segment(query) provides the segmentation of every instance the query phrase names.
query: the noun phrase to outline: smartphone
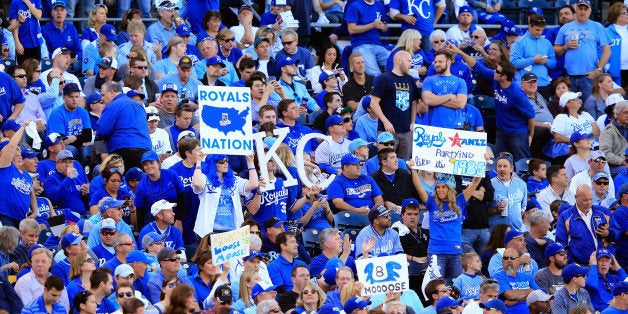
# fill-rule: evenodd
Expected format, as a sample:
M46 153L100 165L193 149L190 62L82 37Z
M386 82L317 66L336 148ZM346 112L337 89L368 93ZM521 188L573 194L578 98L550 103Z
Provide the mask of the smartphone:
M276 81L276 77L274 76L270 76L268 77L269 81Z

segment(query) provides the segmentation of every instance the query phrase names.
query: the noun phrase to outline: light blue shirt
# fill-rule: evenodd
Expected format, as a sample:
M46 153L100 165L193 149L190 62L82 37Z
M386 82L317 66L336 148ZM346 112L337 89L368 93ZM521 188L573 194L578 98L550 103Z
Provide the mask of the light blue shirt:
M528 32L521 37L512 45L511 50L510 59L517 69L515 80L520 82L522 75L530 71L537 75L539 86L548 86L551 82L548 69L553 69L556 64L556 57L551 43L543 37L535 38ZM535 64L533 59L536 55L547 56L547 62L544 64Z
M583 75L595 69L599 58L598 52L600 48L609 44L607 33L604 28L600 23L590 20L582 24L575 20L562 26L558 32L555 42L556 45L563 45L574 39L578 40L578 49L570 49L565 52L565 69L569 75Z

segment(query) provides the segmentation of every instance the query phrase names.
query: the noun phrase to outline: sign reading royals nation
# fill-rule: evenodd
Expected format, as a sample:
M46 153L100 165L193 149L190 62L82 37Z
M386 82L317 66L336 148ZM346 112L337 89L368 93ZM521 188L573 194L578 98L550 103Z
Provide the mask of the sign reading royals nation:
M415 167L422 170L460 175L480 177L484 177L485 173L486 161L484 157L486 151L487 141L487 137L486 133L436 127L421 125L415 125L413 132L413 151L412 156Z
M249 155L253 149L251 102L250 89L245 87L198 86L198 93L200 112L200 119L201 147L204 153L211 154Z

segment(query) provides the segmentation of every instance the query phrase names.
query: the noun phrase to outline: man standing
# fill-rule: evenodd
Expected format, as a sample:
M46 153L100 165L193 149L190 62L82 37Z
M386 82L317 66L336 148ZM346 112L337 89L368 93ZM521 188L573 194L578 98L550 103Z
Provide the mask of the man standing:
M280 249L279 257L268 265L268 269L273 285L277 285L277 291L281 293L282 292L292 290L293 286L291 279L292 269L295 267L301 265L308 267L303 261L296 259L296 256L299 252L299 247L295 235L291 232L283 232L277 236L276 243Z
M569 189L569 179L565 167L562 165L552 165L547 171L547 178L550 184L549 186L539 192L536 198L543 212L547 214L551 214L550 209L550 204L554 201L560 199L572 205L575 201L574 194Z
M607 34L602 24L589 19L591 14L591 4L589 0L578 0L576 10L576 20L566 24L559 30L554 43L554 50L558 56L565 54L565 68L572 86L572 91L582 93L582 99L586 100L591 93L594 79L603 72L611 53ZM601 49L601 55L598 53Z
M370 175L382 190L385 207L396 212L400 209L404 200L411 198L419 198L412 182L412 177L410 173L407 169L402 169L398 166L400 162L393 148L384 148L378 152L377 156L380 165L379 169Z
M49 53L53 52L58 48L64 47L75 53L76 57L79 61L82 59L82 47L77 30L72 23L66 22L67 13L65 0L55 0L52 4L52 13L51 11L52 20L41 27L41 33L48 49Z
M134 167L140 167L142 154L146 151L150 150L152 146L148 130L148 125L146 119L146 111L136 102L127 97L122 91L120 85L114 82L108 82L103 85L103 99L107 105L103 111L96 128L98 136L106 139L108 153L114 153L119 155L123 158L125 165L125 169L130 169Z
M440 18L445 10L446 2L441 0L436 0L427 2L419 1L406 1L392 0L389 5L389 14L392 19L399 21L401 21L401 27L402 31L409 29L415 29L425 36L422 37L421 46L426 52L430 47L428 34L431 34L434 30L434 26Z
M547 102L543 95L539 92L537 75L531 72L523 74L521 81L521 88L526 94L528 100L534 109L535 113L534 122L535 120L534 135L530 146L532 158L546 159L543 153L543 149L553 138L551 131L551 125L554 119L548 107Z
M348 5L345 14L345 20L347 23L351 44L354 47L352 52L361 54L364 58L367 73L374 76L381 74L380 66L385 68L390 52L384 47L379 35L388 31L386 10L382 2L370 0L363 0L361 1L356 1Z
M397 150L399 157L403 159L407 159L411 158L412 150L412 139L413 133L410 127L414 122L416 115L416 109L415 105L416 99L420 97L414 78L408 74L411 66L411 56L409 52L405 51L398 51L394 57L394 66L392 70L382 74L378 80L372 91L370 107L379 118L378 127L378 132L382 132L386 131L395 135L395 138L398 143Z
M513 228L518 229L522 227L522 218L521 214L527 205L527 188L526 183L513 175L514 167L512 156L497 157L496 166L497 176L490 180L495 190L493 207L489 211L489 223L492 229L497 223L504 223L508 224Z
M373 86L373 76L365 72L366 68L364 58L361 54L354 53L349 56L348 61L351 70L351 74L348 81L342 88L343 102L352 109L353 113L357 110L360 100L365 96L370 94Z
M526 303L527 296L534 290L539 289L532 276L517 271L521 263L519 254L514 248L507 248L504 253L502 259L503 269L492 277L498 281L500 288L499 294L504 298L506 303L509 304L508 309L508 313L529 313Z
M591 301L588 292L584 289L585 285L585 276L589 271L586 267L582 267L576 264L569 264L563 269L562 274L563 281L565 282L565 286L557 291L554 295L554 298L551 302L551 307L552 313L569 313L574 308L578 306L586 306L590 308L592 307Z
M341 161L341 167L342 173L335 178L328 188L328 199L331 201L338 211L351 211L360 214L366 214L372 206L378 206L384 203L381 190L377 184L371 177L361 174L361 169L363 162L360 158L350 153L344 156Z
M171 1L165 0L157 4L158 20L149 26L147 30L147 36L146 40L153 43L154 45L163 46L167 44L170 39L176 35L176 27L174 22L175 12L180 9Z
M391 223L390 210L386 209L383 205L375 205L369 210L368 217L371 224L364 227L359 233L356 239L355 243L357 243L356 247L360 247L361 249L356 249L355 258L364 258L375 257L383 254L394 255L404 253L403 249L401 245L398 233L391 228Z
M559 243L552 243L546 247L544 254L545 260L548 266L538 271L534 278L541 289L551 295L564 286L564 282L562 276L562 270L567 264L567 253L565 250L565 246Z
M568 4L565 4L558 9L558 26L550 29L545 28L544 32L545 38L549 40L553 44L554 44L556 37L561 27L566 24L575 20L575 10L573 6ZM558 53L563 50L560 48L556 49L554 46L554 50L556 57L557 61L556 66L552 70L550 75L552 79L556 79L560 77L564 76L565 55Z

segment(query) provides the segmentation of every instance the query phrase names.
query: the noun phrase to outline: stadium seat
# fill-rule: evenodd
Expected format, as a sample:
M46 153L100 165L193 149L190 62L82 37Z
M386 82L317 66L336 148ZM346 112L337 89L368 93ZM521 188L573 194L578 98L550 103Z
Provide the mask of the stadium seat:
M318 242L318 238L320 231L321 230L315 229L306 229L301 232L301 236L303 241L303 245L310 255L311 256L315 256L317 251L320 251L320 247Z
M347 235L348 234L351 240L351 248L352 256L355 250L355 243L354 243L360 231L359 229L345 229L341 234L341 238L344 239L345 235Z
M352 212L347 211L343 211L334 215L334 219L335 227L341 231L352 228L355 229L360 229L365 226L370 224L367 214L359 214Z
M396 212L392 212L391 210L390 214L391 218L391 223L393 224L398 221L401 221L401 214Z
M15 60L7 59L5 60L3 60L2 63L4 66L6 70L8 68L15 65Z
M46 60L42 60L42 72L48 70L52 67L52 61L48 59L44 59Z
M521 173L528 172L528 165L532 158L523 158L515 162L515 168L517 173Z
M81 86L81 88L84 88L85 86L85 82L86 84L87 77L81 76L83 77L79 77L79 82Z

